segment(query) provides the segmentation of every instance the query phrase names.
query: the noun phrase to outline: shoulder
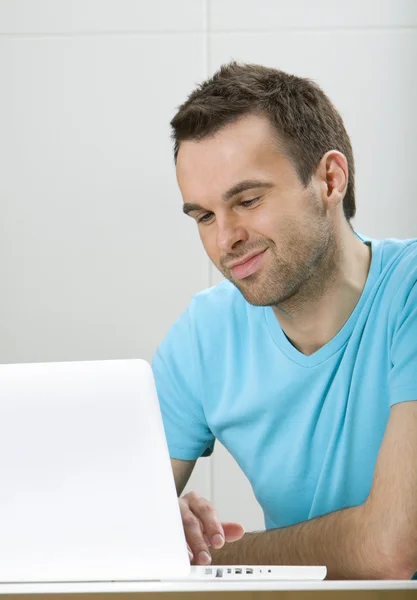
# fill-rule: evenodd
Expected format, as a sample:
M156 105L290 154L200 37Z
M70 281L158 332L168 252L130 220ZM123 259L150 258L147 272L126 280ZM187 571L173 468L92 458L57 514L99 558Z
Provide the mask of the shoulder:
M210 318L214 317L221 318L230 318L230 314L242 311L247 312L248 304L238 289L228 280L224 281L199 293L194 295L189 306L190 318L201 317L205 317Z
M386 239L381 242L381 275L389 284L392 299L400 296L405 293L413 287L417 281L417 239L402 240L394 239Z
M366 236L355 231L354 233L364 242L372 245L373 259L380 260L381 274L386 275L402 274L408 267L417 265L417 238L403 239L393 238L377 239Z
M229 280L225 280L215 286L201 292L193 297L188 309L190 327L196 341L207 347L218 347L219 340L235 336L237 329L243 335L251 316L258 307L254 307L249 304L238 289Z
M382 265L384 269L389 268L398 275L402 275L407 274L409 268L415 270L417 267L417 239L408 239L402 240L391 238L379 242L382 246L381 250L382 258Z
M399 239L385 239L380 242L381 267L381 271L379 284L383 301L388 311L390 322L395 328L399 326L403 319L404 315L415 309L417 305L417 239L397 240Z
M193 295L188 306L170 328L169 332L159 347L160 350L169 347L180 349L180 347L189 346L195 348L210 341L218 341L220 334L224 335L227 329L247 318L247 311L251 308L237 288L229 282L230 281L225 280L218 284Z

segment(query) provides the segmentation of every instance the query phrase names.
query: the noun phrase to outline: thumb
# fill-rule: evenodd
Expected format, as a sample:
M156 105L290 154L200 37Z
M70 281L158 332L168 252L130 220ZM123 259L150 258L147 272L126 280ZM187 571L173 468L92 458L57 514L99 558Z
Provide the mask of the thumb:
M244 528L241 524L237 523L222 522L222 525L225 536L225 542L233 542L238 540L242 538L245 532Z

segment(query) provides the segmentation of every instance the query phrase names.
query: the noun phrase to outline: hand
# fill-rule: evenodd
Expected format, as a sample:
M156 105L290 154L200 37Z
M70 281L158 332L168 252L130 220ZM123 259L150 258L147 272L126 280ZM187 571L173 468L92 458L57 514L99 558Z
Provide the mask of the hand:
M213 506L206 500L194 492L190 492L179 499L181 515L190 558L197 565L207 565L211 563L211 556L209 548L219 549L223 546L225 542L233 542L239 540L244 534L244 530L241 524L235 523L221 523Z

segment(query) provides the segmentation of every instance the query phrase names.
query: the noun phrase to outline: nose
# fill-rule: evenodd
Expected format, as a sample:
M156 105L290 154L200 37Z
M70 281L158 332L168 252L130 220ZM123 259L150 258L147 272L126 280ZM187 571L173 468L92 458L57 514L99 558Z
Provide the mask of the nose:
M246 230L233 215L229 217L217 218L217 247L224 253L228 253L232 251L237 243L243 241L247 241L248 237L248 234Z

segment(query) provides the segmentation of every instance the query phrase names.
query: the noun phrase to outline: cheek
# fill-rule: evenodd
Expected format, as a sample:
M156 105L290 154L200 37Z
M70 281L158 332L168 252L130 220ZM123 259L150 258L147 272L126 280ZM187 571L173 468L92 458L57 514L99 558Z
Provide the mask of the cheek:
M284 237L287 238L287 232L290 234L294 226L294 219L289 215L282 211L280 213L276 212L267 212L259 211L251 221L251 228L256 235L271 239L277 243Z
M266 234L268 232L270 233L276 231L279 226L280 220L277 215L260 211L260 212L254 215L250 222L251 228L260 233Z

